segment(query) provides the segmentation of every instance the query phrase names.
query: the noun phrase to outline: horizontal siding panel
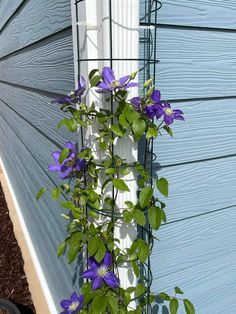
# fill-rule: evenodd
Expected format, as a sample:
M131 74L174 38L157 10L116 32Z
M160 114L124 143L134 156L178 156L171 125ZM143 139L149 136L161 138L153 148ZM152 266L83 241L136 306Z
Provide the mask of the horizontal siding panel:
M68 137L68 135L74 140L76 140L76 134L68 133L64 127L56 130L56 126L61 119L64 118L64 114L59 110L59 106L56 104L51 104L52 98L48 96L28 90L26 90L12 86L6 84L0 83L0 99L8 105L2 103L0 107L1 114L7 111L7 106L12 109L27 121L57 144L62 145Z
M55 144L51 142L50 138L47 138L42 134L33 126L19 116L12 110L6 105L0 101L0 115L11 127L13 131L20 139L25 146L31 153L45 171L47 171L47 166L51 163L53 163L53 160L51 156L51 152L56 150L59 148ZM67 139L70 140L73 138L73 134L72 137L69 132L67 135ZM56 175L48 173L52 178L56 178ZM11 122L14 121L14 123Z
M0 66L1 80L42 90L58 93L68 93L74 88L74 75L73 52L73 48L71 30L69 30L56 35L52 38L46 40L31 47L16 54L0 61Z
M23 1L24 0L11 0L10 4L9 5L9 0L1 0L0 3L0 32L1 30L5 24L11 17L19 6Z
M25 4L3 30L0 37L0 58L37 41L58 31L70 26L71 24L71 14L70 1L60 0L42 0L38 1L34 0L29 0Z
M156 85L162 92L162 99L184 99L235 96L236 86L236 39L236 33L229 33L209 31L205 31L181 29L172 29L165 28L157 30L157 57L160 61L157 65L157 69ZM143 44L139 53L143 54Z
M157 160L162 166L206 159L236 154L235 148L236 146L236 125L235 121L236 115L236 99L222 99L218 100L194 101L175 103L171 106L174 108L179 108L184 111L186 122L178 121L174 122L173 127L174 135L172 139L163 132L163 136L159 136L154 143L154 151L157 155ZM224 123L223 119L226 119Z
M186 0L165 0L161 9L158 13L158 23L177 25L193 26L206 27L211 27L231 29L236 29L236 2L233 0L221 1L223 0L196 0L192 1Z
M169 198L165 200L167 207L166 206L167 217L169 222L221 209L229 206L236 205L236 195L235 191L236 183L236 157L228 158L195 163L160 169L157 173L160 177L163 176L169 180L170 186Z
M0 134L2 135L0 139L0 154L6 167L10 180L12 184L24 218L40 263L48 283L50 291L59 309L59 301L69 296L74 288L72 283L76 265L69 267L63 258L57 259L56 254L56 249L58 245L63 239L64 222L60 215L61 211L57 204L50 199L50 195L46 194L38 203L35 198L37 191L43 186L47 186L52 187L52 182L16 135L4 120L0 116ZM38 146L38 152L45 148Z
M151 290L157 292L164 291L173 295L173 288L177 285L186 292L185 297L193 301L197 314L213 314L234 313L236 305L236 288L235 284L236 280L236 239L235 235L236 215L235 216L236 206L234 208L220 212L182 221L168 225L163 226L156 235L161 240L155 244L152 259L153 285ZM155 306L160 310L153 313L165 313L163 303ZM185 313L183 309L180 309L179 313Z

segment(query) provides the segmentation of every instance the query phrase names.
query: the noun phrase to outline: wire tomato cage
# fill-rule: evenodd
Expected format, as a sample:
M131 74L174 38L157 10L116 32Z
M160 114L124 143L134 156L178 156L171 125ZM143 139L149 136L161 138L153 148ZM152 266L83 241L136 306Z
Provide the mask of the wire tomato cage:
M140 0L139 36L139 45L140 51L138 59L116 58L113 57L113 32L112 27L113 21L112 10L113 0L108 0L109 12L109 35L107 39L109 42L109 58L85 58L80 55L81 48L80 33L80 27L87 26L79 21L79 12L81 3L85 3L85 0L78 0L74 2L75 8L75 13L77 32L77 67L78 79L81 71L81 65L83 62L96 61L103 61L108 63L112 69L114 61L124 62L125 61L138 61L139 65L139 79L140 83L144 83L148 79L153 78L153 85L155 85L156 71L158 61L157 56L157 38L158 12L162 6L161 1L155 0ZM156 156L153 151L153 138L149 140L141 139L139 145L139 159L152 178L153 170L153 163L156 158ZM153 278L151 268L150 256L144 264L140 264L140 280L145 283L146 289L142 296L149 298L151 291L151 287ZM138 226L138 237L146 240L152 250L154 244L152 234L152 229L148 223L145 227ZM116 213L114 208L112 212L105 211L102 213L98 213L113 220L120 219L120 213ZM149 303L143 311L143 314L152 314L152 307ZM83 128L80 126L80 134L81 146L84 146L84 135ZM114 110L114 105L111 99L110 107L112 113ZM153 180L151 179L149 183L152 188L153 185ZM114 197L114 187L111 195Z

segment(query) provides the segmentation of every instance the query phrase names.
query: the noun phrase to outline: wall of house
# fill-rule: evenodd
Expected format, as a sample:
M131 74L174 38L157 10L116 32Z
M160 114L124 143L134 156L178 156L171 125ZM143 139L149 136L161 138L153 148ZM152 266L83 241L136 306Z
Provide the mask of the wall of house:
M236 60L236 1L202 0L191 1L185 0L162 0L163 7L158 13L157 48L157 58L161 61L157 66L157 86L162 92L162 99L170 100L174 108L180 108L185 112L186 122L176 122L174 126L174 139L164 136L155 142L155 151L161 167L157 174L167 177L170 183L170 196L167 202L168 223L156 234L161 241L155 245L152 261L154 279L153 290L171 292L174 286L180 286L195 305L197 314L209 314L234 313L236 304L236 268L235 264L236 256L236 144ZM168 313L165 304L158 304L154 310L159 313Z
M64 237L64 219L60 217L61 209L51 200L49 195L37 202L35 198L38 190L45 186L54 187L57 180L55 175L47 172L47 165L53 161L49 153L60 148L68 137L68 133L64 130L56 130L55 126L62 117L56 104L49 103L56 95L66 93L73 89L74 83L73 55L70 0L10 0L1 0L0 5L0 154L13 188L39 261L54 301L58 305L60 299L68 297L72 290L72 277L77 286L79 281L74 276L75 265L68 267L66 262L62 257L57 261L56 248ZM69 139L76 140L75 136L69 135Z

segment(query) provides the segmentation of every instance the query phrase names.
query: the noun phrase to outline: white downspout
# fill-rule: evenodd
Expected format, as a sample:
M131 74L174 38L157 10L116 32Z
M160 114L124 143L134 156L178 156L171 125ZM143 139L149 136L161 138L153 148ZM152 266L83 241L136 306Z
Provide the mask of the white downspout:
M126 61L112 61L112 67L117 78L129 74L138 70L139 62L138 63L139 53L139 0L111 0L112 22L112 55L113 59L133 59ZM80 56L83 59L110 59L110 39L109 0L85 0L79 4L78 9L79 10L80 40L79 46L81 47ZM127 140L119 140L118 144L114 147L115 153L130 162L137 161L137 144L130 138ZM115 230L115 236L120 239L120 248L130 247L133 241L136 237L136 226L133 224L121 224ZM117 204L124 209L124 201L129 200L136 204L137 196L136 197L137 186L136 179L134 174L130 174L125 177L126 184L129 186L131 193L119 193ZM136 285L136 279L129 265L126 265L119 270L120 276L120 283L123 288ZM98 68L101 70L103 66L110 66L110 60L106 61L93 61L81 62L81 74L87 76L88 72L94 68ZM78 51L77 42L77 32L74 0L72 0L72 14L73 36L75 67L75 76L77 81L77 55ZM138 88L131 88L129 95L130 98L138 95ZM98 96L90 92L88 96L90 102L93 100L98 100ZM94 136L91 129L89 136Z

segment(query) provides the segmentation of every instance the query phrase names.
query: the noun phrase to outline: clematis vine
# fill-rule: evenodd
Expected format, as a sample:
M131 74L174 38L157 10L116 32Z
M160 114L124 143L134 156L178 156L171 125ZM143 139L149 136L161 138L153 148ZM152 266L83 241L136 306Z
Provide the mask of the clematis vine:
M170 125L176 120L184 120L183 113L180 109L172 109L170 104L161 100L161 94L159 90L155 90L151 79L147 80L141 94L127 101L129 89L138 85L132 81L135 77L136 73L116 79L113 70L108 67L104 67L101 72L97 69L92 70L88 76L88 88L100 94L110 93L109 98L115 105L112 110L104 106L99 96L96 103L88 103L85 98L81 103L81 98L86 88L85 78L80 77L77 89L69 95L58 98L54 101L62 105L60 108L67 116L58 123L57 128L64 126L71 132L77 132L79 126L85 129L81 134L86 134L85 143L94 142L98 150L83 146L79 153L75 143L67 141L61 151L54 151L52 155L54 162L47 167L49 171L57 173L59 179L74 178L51 189L52 200L58 200L60 204L67 211L61 215L67 220L66 231L67 235L63 241L58 247L57 256L65 255L69 264L78 260L78 256L85 256L89 267L81 274L81 295L73 292L68 300L61 300L62 314L82 314L152 313L152 304L157 297L169 302L170 313L177 313L179 302L183 302L187 314L196 314L191 301L182 298L183 291L176 286L172 295L151 292L150 281L146 274L152 272L149 268L153 244L156 238L151 231L158 230L166 222L165 205L162 197L168 197L169 185L167 179L163 177L154 179L151 169L148 165L150 151L152 151L153 139L158 139L163 132L173 135ZM127 139L134 142L145 138L146 148L144 162L130 162L123 156L114 153L114 145ZM128 244L124 240L124 247L120 245L120 239L116 235L115 231L120 225L120 221L127 226L127 231L130 225L145 232L137 232L138 237ZM120 269L127 266L127 262L132 268L132 275L136 277L137 286L124 287L120 279ZM137 179L137 190L130 191L128 175L132 171ZM130 201L130 195L126 192L137 193L137 200ZM38 192L37 199L43 195L49 188L45 187ZM122 194L122 211L119 204L119 193ZM92 129L95 136L89 139Z
M61 304L61 307L65 310L59 314L77 314L83 307L84 300L84 296L82 295L78 296L76 292L73 292L69 300L62 300L60 304Z
M102 262L100 263L97 262L94 257L90 257L88 261L90 269L86 270L81 277L85 278L93 280L92 281L92 290L94 290L99 289L102 285L104 283L108 285L109 287L114 288L118 288L119 286L119 280L115 274L110 269L112 265L112 255L108 252L106 252L105 256Z
M81 75L78 81L78 88L73 92L72 92L68 95L63 96L59 98L59 97L52 101L54 103L63 104L67 103L68 104L75 104L81 101L81 97L86 89L86 84L85 80Z
M78 155L78 151L75 145L75 143L68 141L65 145L65 149L67 149L68 153L65 159L61 162L60 161L61 152L60 151L56 151L52 153L52 156L56 164L52 164L48 166L48 170L52 172L58 172L59 174L59 179L65 179L69 177L75 172L81 171L81 170L85 169L86 165L86 161L85 159L81 159L76 155Z
M138 83L130 82L131 79L129 75L125 76L122 77L117 80L115 77L113 70L109 67L104 67L102 71L101 78L102 76L102 81L99 81L96 86L99 88L95 90L97 91L95 92L102 93L106 93L121 89L125 89L138 86Z

